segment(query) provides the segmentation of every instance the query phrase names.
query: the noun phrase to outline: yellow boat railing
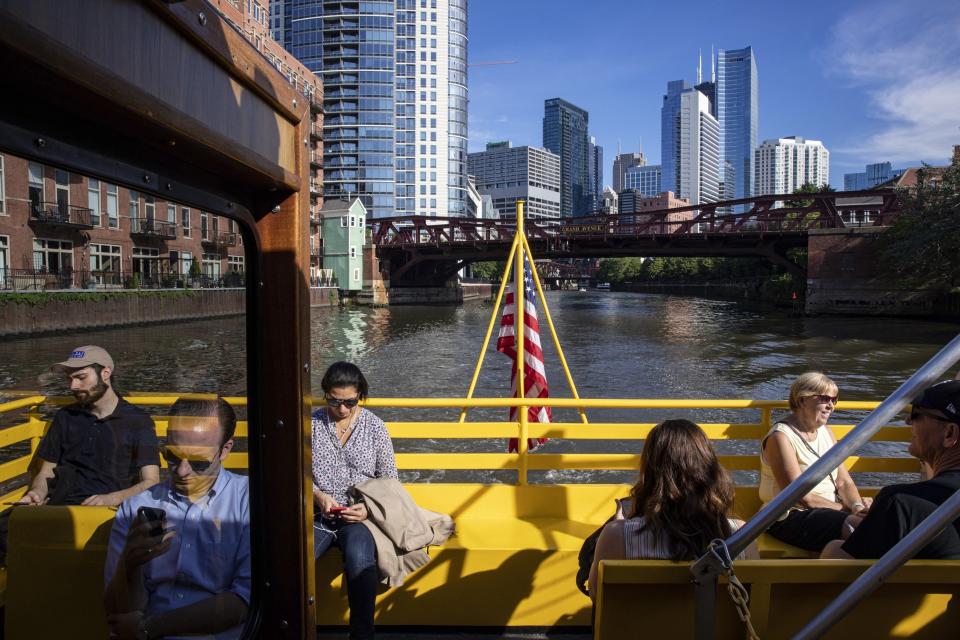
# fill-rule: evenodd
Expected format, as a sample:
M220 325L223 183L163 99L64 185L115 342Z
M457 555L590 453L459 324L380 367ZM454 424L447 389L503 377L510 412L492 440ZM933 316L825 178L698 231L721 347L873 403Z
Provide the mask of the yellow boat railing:
M458 422L462 409L522 407L542 404L543 400L512 398L371 398L364 403L370 409L451 409L456 415L445 421L387 421L387 427L393 439L472 439L543 438L573 440L644 440L656 422L580 422L528 423L521 425L520 421L486 421ZM517 470L517 484L527 484L529 470L613 470L630 471L638 469L640 442L635 453L551 453L547 451L528 452L524 446L518 453L476 453L472 452L396 453L397 465L401 470ZM555 408L593 409L734 410L749 412L748 421L733 423L700 423L711 440L759 440L770 428L774 410L787 410L786 401L770 400L695 399L596 399L550 398L549 405ZM0 420L14 423L0 430L0 459L9 459L0 465L0 484L9 488L0 501L7 502L21 494L26 481L10 490L10 481L26 474L41 438L49 424L43 417L43 410L70 403L70 398L33 395L0 404ZM848 469L853 472L916 472L920 467L914 458L903 456L854 456L847 459ZM760 465L758 453L719 455L720 462L730 471L757 471ZM138 393L125 396L132 404L155 408L169 406L180 396L173 394ZM906 442L910 436L909 426L887 425L873 437L873 441ZM839 411L870 411L880 403L869 401L843 401L836 406ZM247 454L242 446L227 459L227 468L242 469L247 467ZM157 415L153 417L160 438L166 434L167 416ZM854 425L831 425L836 438L842 438ZM238 421L236 437L244 440L248 434L247 421ZM235 407L246 406L246 398L238 396L225 398ZM24 450L24 442L29 442L29 451Z

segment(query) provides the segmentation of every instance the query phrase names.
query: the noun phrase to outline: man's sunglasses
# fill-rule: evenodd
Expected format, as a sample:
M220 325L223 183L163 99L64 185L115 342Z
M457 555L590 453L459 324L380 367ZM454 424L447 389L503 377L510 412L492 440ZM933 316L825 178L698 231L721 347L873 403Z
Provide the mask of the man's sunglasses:
M205 473L213 463L213 461L204 459L189 459L188 457L187 462L196 473ZM165 447L162 451L163 457L171 469L176 469L184 458L178 456Z
M912 421L914 421L921 417L928 417L938 421L948 423L954 421L951 419L946 417L916 409L912 409L909 418Z
M359 397L348 399L339 399L330 397L326 397L325 400L328 406L335 408L341 406L341 405L351 409L357 406L359 402Z

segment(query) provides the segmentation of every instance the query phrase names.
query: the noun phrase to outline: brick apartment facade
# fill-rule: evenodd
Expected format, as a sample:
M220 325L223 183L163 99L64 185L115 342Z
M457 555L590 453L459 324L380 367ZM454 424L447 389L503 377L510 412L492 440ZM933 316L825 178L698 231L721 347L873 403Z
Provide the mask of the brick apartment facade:
M235 221L141 192L7 154L0 154L0 289L163 287L182 285L185 281L195 286L237 286L242 284L246 265L242 239ZM317 282L322 274L319 214L322 204L322 151L319 147L322 130L322 85L318 78L269 37L269 12L256 0L212 0L212 4L267 58L309 102L311 122L310 142L311 280ZM196 260L201 276L191 278L191 266Z

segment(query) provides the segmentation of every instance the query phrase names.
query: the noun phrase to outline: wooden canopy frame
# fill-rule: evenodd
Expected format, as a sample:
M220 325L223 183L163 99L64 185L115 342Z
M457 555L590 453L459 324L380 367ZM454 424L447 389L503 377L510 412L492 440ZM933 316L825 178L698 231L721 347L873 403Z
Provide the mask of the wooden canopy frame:
M276 638L306 638L315 635L312 506L309 461L310 372L309 367L309 148L309 104L263 56L203 1L115 0L0 0L0 150L130 187L236 220L240 225L248 253L247 314L249 453L254 581L250 632Z

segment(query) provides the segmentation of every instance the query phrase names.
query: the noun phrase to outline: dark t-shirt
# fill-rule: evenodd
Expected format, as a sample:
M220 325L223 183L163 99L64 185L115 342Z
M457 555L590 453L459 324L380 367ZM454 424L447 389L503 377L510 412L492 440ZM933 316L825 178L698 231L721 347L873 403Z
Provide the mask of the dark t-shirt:
M942 472L932 479L918 483L894 485L883 488L877 496L867 516L842 546L844 551L856 558L873 559L880 557L895 545L960 488L960 468ZM915 557L919 559L960 559L960 518L920 550Z
M143 410L132 405L121 398L112 414L101 419L79 405L71 405L58 411L37 450L37 457L57 464L57 482L66 482L68 486L52 492L57 495L57 504L78 504L91 495L103 494L126 489L140 481L139 468L149 465L159 465L158 443L153 422Z

